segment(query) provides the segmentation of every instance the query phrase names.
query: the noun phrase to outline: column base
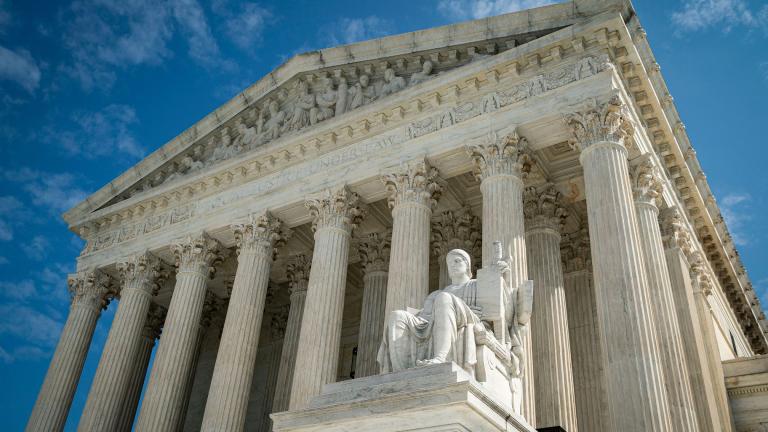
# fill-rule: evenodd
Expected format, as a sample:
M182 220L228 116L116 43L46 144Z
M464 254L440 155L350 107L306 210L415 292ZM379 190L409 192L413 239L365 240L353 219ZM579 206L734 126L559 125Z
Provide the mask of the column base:
M536 432L522 417L514 413L508 402L502 401L486 389L455 363L446 363L325 385L321 394L313 398L306 409L271 414L274 432L290 432L370 430L390 432L425 430L487 431Z

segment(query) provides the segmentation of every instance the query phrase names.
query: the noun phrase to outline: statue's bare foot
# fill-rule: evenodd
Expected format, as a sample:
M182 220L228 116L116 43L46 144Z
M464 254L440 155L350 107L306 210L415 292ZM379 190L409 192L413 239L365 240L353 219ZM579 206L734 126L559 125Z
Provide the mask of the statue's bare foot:
M445 363L445 361L438 358L432 358L434 359L423 360L419 360L416 362L416 366L426 366Z

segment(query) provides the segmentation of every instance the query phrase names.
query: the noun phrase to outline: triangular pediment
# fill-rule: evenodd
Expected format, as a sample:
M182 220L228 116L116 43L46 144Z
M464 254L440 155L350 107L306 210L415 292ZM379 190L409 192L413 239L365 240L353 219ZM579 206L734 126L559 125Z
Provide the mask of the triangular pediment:
M347 115L367 105L374 104L447 72L528 43L565 27L588 20L591 16L611 10L627 15L630 6L628 2L620 0L612 2L590 0L564 3L503 15L300 54L295 56L147 157L66 213L64 217L73 229L87 220L91 213L137 196L151 194L154 189L180 182L185 178L277 140L317 127L329 119Z

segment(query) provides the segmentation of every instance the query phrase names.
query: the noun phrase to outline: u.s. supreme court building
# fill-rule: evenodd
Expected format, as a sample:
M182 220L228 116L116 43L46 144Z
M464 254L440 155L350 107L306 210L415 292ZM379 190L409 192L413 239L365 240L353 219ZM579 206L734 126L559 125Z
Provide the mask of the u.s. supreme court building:
M62 431L101 310L113 301L116 312L80 421L79 431L568 431L766 431L768 422L768 324L633 7L627 0L575 0L565 3L296 55L64 214L70 228L87 242L69 279L72 305L26 431Z

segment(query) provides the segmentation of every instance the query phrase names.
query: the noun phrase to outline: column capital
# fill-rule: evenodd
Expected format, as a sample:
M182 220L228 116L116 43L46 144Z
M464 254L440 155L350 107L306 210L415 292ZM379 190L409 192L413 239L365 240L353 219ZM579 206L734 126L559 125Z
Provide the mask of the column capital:
M148 338L152 338L154 340L159 339L162 332L163 325L167 314L167 309L154 303L151 303L143 330L143 335Z
M315 232L324 228L333 228L342 230L350 233L361 221L364 213L358 193L350 191L348 187L345 185L334 189L327 189L315 196L306 199L305 206L310 212L313 219L312 227Z
M311 267L311 259L304 254L300 254L293 257L292 262L289 262L286 266L286 274L290 281L291 298L295 294L299 294L306 293Z
M379 233L372 233L362 239L358 244L358 251L361 259L361 263L366 274L377 271L387 272L389 267L389 261L391 249L391 237L392 233L389 229Z
M636 159L631 165L632 185L635 204L648 205L658 209L657 202L663 190L661 173L649 154L645 154Z
M685 223L681 211L676 207L671 207L662 211L661 218L662 232L665 249L678 248L682 251L686 258L690 260L693 249L693 245L692 236Z
M156 295L163 282L169 277L169 268L162 260L149 252L147 251L127 257L124 261L117 263L116 267L125 286L145 291L151 296Z
M690 275L694 294L695 293L700 292L706 297L710 295L713 287L713 283L710 275L707 269L706 259L702 253L698 251L696 251L691 254L690 261Z
M110 301L115 295L115 293L111 278L105 273L97 269L89 269L77 272L68 276L68 287L71 299L72 305L81 305L93 307L95 309L106 309Z
M477 261L478 257L482 254L482 243L481 222L480 218L474 215L468 205L464 205L460 210L456 211L448 210L441 213L436 220L432 220L432 232L431 236L432 250L434 254L439 257L443 256L453 249L459 248L465 250L473 258L473 262Z
M442 192L442 187L438 182L438 170L430 165L426 158L407 162L402 164L397 168L393 169L392 173L382 175L381 180L385 185L388 195L388 205L392 209L403 203L414 203L423 205L433 209Z
M224 258L223 249L218 241L210 237L206 233L202 232L195 235L189 235L184 239L176 241L171 247L179 271L199 271L208 273L212 278L215 272L215 266L219 264Z
M466 151L473 160L475 177L480 181L499 175L514 176L522 179L530 170L532 162L529 151L527 139L518 135L516 130L500 137L496 131L492 131L486 136L484 144L467 146Z
M593 101L591 107L565 115L565 123L569 127L575 146L578 150L583 151L596 143L607 142L615 143L623 146L626 139L634 133L634 127L629 115L628 109L617 94L605 102Z
M531 231L545 229L551 230L558 234L568 214L566 209L562 206L562 195L553 185L549 184L541 188L529 187L524 190L523 197L523 209L526 220L526 231Z
M591 270L591 257L589 235L586 227L582 227L581 229L572 233L563 234L561 242L561 255L563 263L563 269L564 273L568 273L589 270Z
M260 213L254 213L249 216L248 222L241 224L235 224L231 226L235 237L237 252L269 254L274 259L276 255L276 248L283 246L292 233L291 230L284 226L281 220L275 217L268 211L264 211Z

